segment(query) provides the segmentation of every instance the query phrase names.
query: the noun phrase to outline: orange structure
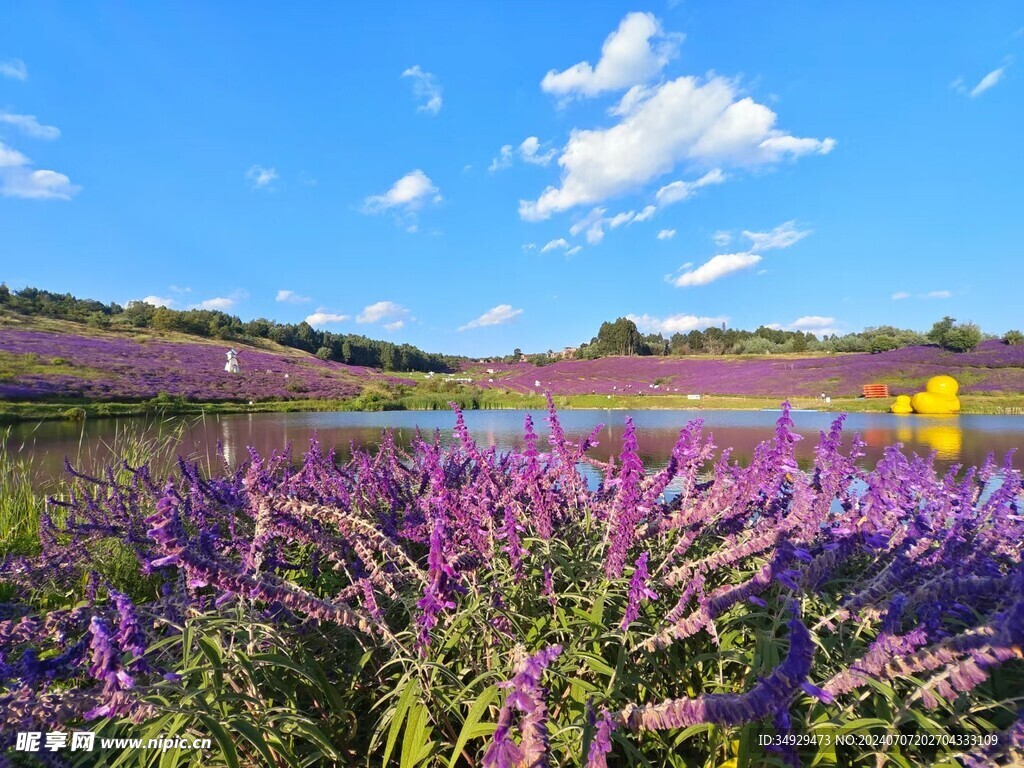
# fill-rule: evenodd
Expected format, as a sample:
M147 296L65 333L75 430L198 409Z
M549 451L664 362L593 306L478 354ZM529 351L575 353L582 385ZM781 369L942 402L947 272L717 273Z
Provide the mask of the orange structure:
M867 384L862 387L862 396L865 398L884 398L889 396L888 386L883 384Z

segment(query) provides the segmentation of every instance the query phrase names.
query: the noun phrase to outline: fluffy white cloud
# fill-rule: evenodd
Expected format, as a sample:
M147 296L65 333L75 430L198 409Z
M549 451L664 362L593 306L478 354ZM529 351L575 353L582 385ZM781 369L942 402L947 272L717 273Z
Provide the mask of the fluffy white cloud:
M257 164L253 164L246 172L245 177L254 188L266 188L274 181L279 178L275 168L266 168Z
M493 158L488 169L492 173L512 166L516 152L525 163L543 166L547 166L558 152L552 148L542 151L542 145L537 137L531 136L525 139L517 148L510 144L503 145L499 150L499 154Z
M619 90L653 79L677 53L681 35L663 33L658 19L650 13L633 12L624 17L618 28L607 37L602 46L601 57L595 67L585 60L561 72L550 70L542 80L541 87L546 92L565 97L574 95L593 96L606 91Z
M834 317L821 316L803 316L790 323L787 327L788 330L795 330L812 333L820 337L841 333L835 326L836 320Z
M741 252L737 253L717 255L698 267L675 277L670 278L672 283L678 287L684 287L705 285L735 272L750 268L761 261L761 256L748 252Z
M645 333L658 333L670 335L676 333L685 333L697 329L702 329L728 322L728 317L724 316L710 317L697 316L684 314L678 314L662 318L654 317L646 314L642 315L628 314L627 318L635 323L638 329Z
M525 162L537 165L547 166L558 152L552 148L542 152L541 145L537 137L531 136L524 140L519 147L519 152L520 156Z
M559 238L550 241L541 248L541 253L545 253L557 249L568 249L571 245L563 238Z
M488 169L489 172L493 172L511 167L514 155L514 149L512 145L508 144L500 148L498 156L494 157Z
M582 246L577 245L569 249L565 252L566 257L571 257L578 253L582 250Z
M23 81L27 79L28 75L27 68L24 62L19 59L0 60L0 76Z
M892 294L891 299L894 300L901 300L909 298L910 294L906 292L897 292Z
M985 75L970 92L970 98L976 98L999 83L1005 72L1005 67L1000 67Z
M422 170L416 169L396 181L386 193L367 197L364 206L364 212L371 213L376 213L390 209L399 209L409 212L415 211L421 208L428 202L440 202L442 198L438 189Z
M68 176L51 170L42 169L32 170L30 159L20 152L0 142L0 195L28 199L52 199L69 200L80 190L79 186L72 184Z
M0 168L8 168L24 166L29 164L31 160L18 151L0 142Z
M349 315L328 312L323 309L318 309L317 311L309 315L305 318L305 322L311 326L316 327L321 327L327 325L342 323L350 319Z
M797 138L775 128L776 113L748 97L738 98L736 82L716 75L705 81L687 75L652 88L638 100L616 125L606 129L574 129L558 161L562 171L560 187L549 187L535 200L520 200L519 213L524 220L537 221L579 205L595 203L637 188L673 170L679 164L713 166L757 166L811 153L826 154L836 145L833 139ZM713 183L714 175L705 183Z
M799 230L794 219L777 226L768 232L761 232L743 231L742 235L751 241L751 249L757 251L786 248L793 245L811 234L813 230Z
M614 229L624 224L632 222L636 215L635 211L630 211L617 214L608 220L608 224L610 228Z
M676 229L661 229L657 235L657 239L661 240L665 240L672 239L676 233Z
M425 71L417 64L403 71L402 76L412 78L414 94L419 101L418 111L427 112L433 115L438 114L443 104L442 89L435 76L431 73Z
M384 324L384 328L389 331L394 331L402 329L406 323L402 320L396 320L396 321Z
M503 324L511 321L523 313L522 309L513 308L510 304L501 304L489 310L479 317L458 328L458 331Z
M732 236L731 232L720 230L714 233L712 237L713 242L719 247L723 247L729 244L732 240Z
M305 303L310 301L310 297L303 296L291 290L282 289L277 292L275 300L278 302L289 303Z
M219 310L223 311L232 308L237 302L235 298L229 297L215 297L200 302L196 307L209 310Z
M396 303L389 301L380 301L365 307L356 317L356 321L361 324L375 323L387 320L392 321L405 319L410 314L408 309Z
M660 188L656 194L656 198L660 204L666 205L685 200L692 196L697 190L705 186L722 183L726 180L725 174L719 169L713 169L701 177L691 182L677 181L671 183Z
M13 126L29 137L46 140L54 140L60 137L61 133L58 127L40 124L34 115L23 115L4 112L0 112L0 123L8 124Z
M524 252L528 252L536 250L537 246L535 243L527 243L520 246Z
M924 297L930 299L944 299L952 297L952 292L948 290L937 290L926 293Z
M630 224L643 222L649 220L657 210L657 207L653 205L648 205L629 222Z
M169 308L173 307L175 303L173 299L150 295L136 301L156 307L164 307Z

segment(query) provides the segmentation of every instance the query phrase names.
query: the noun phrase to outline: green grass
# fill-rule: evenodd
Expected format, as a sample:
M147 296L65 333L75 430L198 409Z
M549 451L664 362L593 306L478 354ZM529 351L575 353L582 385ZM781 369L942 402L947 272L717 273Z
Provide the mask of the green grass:
M26 376L38 376L55 375L70 376L80 378L95 378L104 374L101 370L77 366L60 357L43 358L34 353L19 353L0 351L0 380L13 380Z

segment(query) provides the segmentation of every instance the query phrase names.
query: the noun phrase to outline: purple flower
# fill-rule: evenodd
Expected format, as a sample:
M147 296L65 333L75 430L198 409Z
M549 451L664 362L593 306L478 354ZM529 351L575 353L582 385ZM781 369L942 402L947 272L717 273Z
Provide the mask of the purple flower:
M630 583L627 606L620 627L624 632L628 627L639 615L641 601L645 599L657 600L659 595L647 586L648 574L648 552L645 551L637 558Z

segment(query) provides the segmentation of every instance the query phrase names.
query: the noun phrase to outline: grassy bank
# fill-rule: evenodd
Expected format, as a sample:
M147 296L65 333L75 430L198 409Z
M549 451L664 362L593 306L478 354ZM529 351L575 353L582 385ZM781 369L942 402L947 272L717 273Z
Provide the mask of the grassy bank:
M248 403L228 402L192 402L172 399L142 402L0 403L0 424L54 420L74 420L139 416L213 415L213 414L412 410L447 410L452 401L465 410L538 409L546 407L542 395L472 389L442 393L433 392L417 393L414 388L409 393L392 395L369 393L345 400L285 400ZM557 407L565 409L659 410L750 410L777 409L785 396L765 397L707 396L698 401L675 395L572 395L553 397ZM1020 394L968 395L961 397L962 414L1024 415L1024 393ZM833 398L829 405L817 398L789 398L793 408L837 412L887 412L896 399Z

